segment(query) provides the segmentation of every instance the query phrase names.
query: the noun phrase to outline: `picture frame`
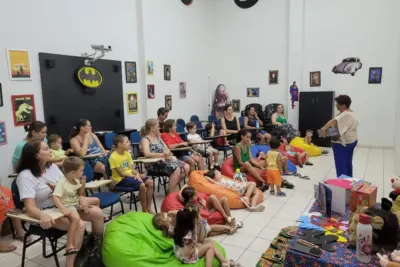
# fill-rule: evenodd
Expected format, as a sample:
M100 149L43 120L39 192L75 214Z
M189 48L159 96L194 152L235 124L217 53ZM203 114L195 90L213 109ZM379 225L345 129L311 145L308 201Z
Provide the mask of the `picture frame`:
M269 73L269 84L278 84L279 75L279 71L277 70L270 70Z
M139 111L139 103L138 94L136 93L126 93L126 98L127 104L128 114L137 114Z
M0 106L1 108L4 104L3 99L2 87L2 84L0 82Z
M147 98L150 99L154 99L155 97L155 86L152 84L148 84L147 87Z
M128 61L126 62L125 63L125 73L126 83L137 83L137 73L136 62Z
M179 94L181 99L185 99L187 95L186 82L179 82Z
M371 67L369 70L368 83L371 84L381 84L382 80L382 76L383 68L381 67Z
M233 99L231 104L233 109L233 112L237 112L236 113L240 112L240 100L236 99Z
M171 66L169 65L164 65L164 80L169 81L171 80Z
M9 142L8 141L6 127L5 121L0 121L0 146L5 145Z
M172 108L172 96L170 95L165 95L165 108L169 109L171 112Z
M314 72L310 72L310 87L316 87L321 86L321 73L320 71L316 71Z
M154 74L154 65L153 61L146 61L146 72L147 76L153 76Z
M32 80L32 74L30 62L29 51L26 49L6 49L7 58L8 64L8 69L9 77L11 81L28 81Z
M253 87L251 88L247 88L247 97L259 97L259 89L261 88L257 87Z
M11 98L13 114L14 121L14 125L17 126L21 126L32 123L32 122L36 120L36 114L34 97L33 93L28 95L12 95Z

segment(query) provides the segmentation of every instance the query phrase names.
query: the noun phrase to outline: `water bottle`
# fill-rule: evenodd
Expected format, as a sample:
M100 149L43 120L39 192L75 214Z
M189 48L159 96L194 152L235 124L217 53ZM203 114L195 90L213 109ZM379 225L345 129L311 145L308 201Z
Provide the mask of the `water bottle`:
M357 229L356 252L356 257L358 261L364 263L368 263L371 261L372 239L372 227L370 223L370 218L368 215L364 214L360 214L359 222L357 225Z
M259 121L257 119L256 124L256 128L259 128Z
M239 181L241 181L241 176L242 176L240 172L240 170L238 167L235 171L235 173L233 179Z

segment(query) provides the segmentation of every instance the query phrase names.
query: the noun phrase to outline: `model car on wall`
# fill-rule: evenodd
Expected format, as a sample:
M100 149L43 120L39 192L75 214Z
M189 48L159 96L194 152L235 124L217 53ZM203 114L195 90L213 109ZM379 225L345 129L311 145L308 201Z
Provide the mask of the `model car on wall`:
M355 75L358 70L362 68L362 63L361 63L359 58L353 57L349 57L351 58L346 58L339 64L335 66L334 67L332 70L333 73L338 74L336 73L346 74L350 74L353 76Z

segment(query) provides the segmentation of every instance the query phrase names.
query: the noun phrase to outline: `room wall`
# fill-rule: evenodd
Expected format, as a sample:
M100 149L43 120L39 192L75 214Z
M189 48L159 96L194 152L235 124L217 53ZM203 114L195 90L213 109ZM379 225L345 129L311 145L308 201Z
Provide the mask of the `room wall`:
M44 52L78 56L84 53L91 52L91 44L111 45L113 51L106 54L105 58L124 61L129 60L134 61L138 59L137 17L136 1L122 0L115 2L103 0L92 0L82 1L74 0L61 2L48 0L34 1L23 0L18 2L12 1L0 1L0 63L0 83L2 83L3 91L4 106L0 108L0 121L6 121L8 144L0 147L0 178L4 177L12 171L11 164L11 157L16 143L25 137L23 127L14 127L10 98L14 94L35 94L37 120L44 120L43 112L38 52ZM19 48L29 49L33 81L9 81L6 55L6 48ZM145 112L134 115L128 115L125 110L125 120L127 128L136 128L144 122ZM145 68L138 68L139 80L137 84L123 84L124 92L139 92L139 98L143 97L144 84L139 75Z
M143 19L145 60L154 61L154 76L146 76L147 84L155 84L155 99L146 99L146 106L149 117L156 117L157 108L165 106L165 95L172 95L172 110L169 114L169 118L181 118L188 122L191 115L195 114L204 119L208 114L206 107L208 85L206 60L209 43L206 26L206 13L208 1L194 1L190 7L185 6L179 1L151 0L145 0L143 3ZM186 99L180 99L179 94L179 82L186 82L187 90L187 95ZM164 81L164 64L171 65L171 81Z

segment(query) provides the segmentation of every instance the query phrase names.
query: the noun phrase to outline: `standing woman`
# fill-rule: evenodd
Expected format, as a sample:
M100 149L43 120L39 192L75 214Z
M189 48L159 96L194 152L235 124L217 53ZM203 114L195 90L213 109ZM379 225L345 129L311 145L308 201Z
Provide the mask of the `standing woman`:
M247 129L252 129L257 128L257 121L261 127L262 125L263 127L263 122L258 116L257 112L256 112L254 107L249 107L247 114L247 115L244 119L244 128ZM260 141L260 144L268 144L271 138L270 134L263 130L258 130L257 133L257 137Z
M331 120L323 127L321 128L322 136L325 137L328 128L333 127L337 128L340 136L338 140L332 140L332 147L334 155L335 165L338 178L341 175L345 175L353 177L353 169L352 162L354 150L357 144L358 140L357 131L358 125L358 121L355 117L353 112L350 108L351 104L351 98L346 95L340 95L335 98L336 104L336 108L340 113Z
M34 139L38 139L43 140L46 138L47 130L46 124L40 121L34 121L30 124L28 124L24 125L25 132L28 132L26 138L19 142L16 147L13 154L12 159L13 169L15 169L20 158L22 153L22 150L25 144L29 141Z
M287 122L287 118L285 117L284 112L283 105L279 104L275 113L271 116L271 120L272 124L278 127L283 133L283 135L287 140L289 143L295 136L300 136L300 134L299 130L295 129L292 125Z
M105 167L106 161L105 155L109 152L105 150L98 138L92 131L92 127L90 121L86 119L79 119L75 126L73 131L70 137L70 144L72 149L77 156L82 157L89 155L94 155L98 154L100 156L87 160L92 167L95 173L99 173L103 175L104 178L108 178Z

